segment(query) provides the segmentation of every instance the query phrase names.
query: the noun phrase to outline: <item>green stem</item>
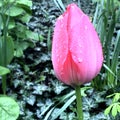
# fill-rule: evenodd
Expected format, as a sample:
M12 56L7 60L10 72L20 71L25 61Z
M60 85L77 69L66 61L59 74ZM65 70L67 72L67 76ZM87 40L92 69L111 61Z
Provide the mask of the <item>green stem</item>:
M76 97L77 107L77 112L78 120L83 120L83 114L82 105L82 101L81 90L80 86L76 86L75 89L76 93Z
M6 75L5 75L3 76L2 77L2 87L3 93L5 96L6 92Z
M2 45L2 53L3 53L2 57L2 61L1 66L2 66L6 67L8 63L7 62L7 37L8 31L9 19L9 15L7 18L4 14L4 12L2 12L1 17L2 17L3 27L3 32ZM6 94L6 85L7 87L6 83L7 85L6 76L5 74L3 77L2 75L2 89L4 94Z

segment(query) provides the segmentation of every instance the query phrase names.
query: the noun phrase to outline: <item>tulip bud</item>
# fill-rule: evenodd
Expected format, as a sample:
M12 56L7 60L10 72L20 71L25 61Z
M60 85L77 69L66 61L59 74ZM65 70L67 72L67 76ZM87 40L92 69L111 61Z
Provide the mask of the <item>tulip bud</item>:
M100 71L103 61L103 56L102 47L98 36L88 16L82 12L82 10L75 4L72 4L68 5L67 10L57 19L54 31L52 46L52 61L54 70L56 75L58 79L68 85L74 86L75 85L80 85L91 81Z

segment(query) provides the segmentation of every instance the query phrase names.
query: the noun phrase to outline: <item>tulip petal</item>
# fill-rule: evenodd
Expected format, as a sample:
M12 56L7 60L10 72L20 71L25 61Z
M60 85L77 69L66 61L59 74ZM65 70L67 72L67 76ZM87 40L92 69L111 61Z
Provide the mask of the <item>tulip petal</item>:
M69 34L71 39L70 44L71 42L70 47L72 53L72 57L75 63L79 65L79 71L82 75L83 76L82 81L84 83L91 81L99 72L102 65L103 60L102 49L100 42L100 41L96 32L93 26L90 22L89 18L85 15L84 15L80 21L74 26L72 28ZM71 21L72 23L72 20ZM81 79L81 76L80 77Z
M88 16L86 16L75 4L71 4L67 6L67 11L57 19L56 25L54 31L52 47L52 61L55 73L58 79L70 86L79 85L86 83L90 81L98 74L100 70L102 65L103 59L102 47L98 36L94 28L94 27L90 21Z
M72 56L70 51L69 50L66 61L64 63L63 68L64 68L61 75L61 81L67 84L68 85L73 85L78 83L77 72L79 68L78 67L74 61L72 60Z
M85 15L77 6L77 5L73 3L73 4L68 5L67 10L69 16L68 17L68 24L67 22L68 26L68 30L72 29L77 23L79 23L83 16L84 15Z
M55 75L56 74L58 78L60 78L60 74L63 68L62 69L65 60L66 60L67 55L68 51L68 36L67 29L66 25L67 27L67 22L68 16L69 15L66 14L62 15L57 19L54 31L52 46L52 56L53 66L55 71Z

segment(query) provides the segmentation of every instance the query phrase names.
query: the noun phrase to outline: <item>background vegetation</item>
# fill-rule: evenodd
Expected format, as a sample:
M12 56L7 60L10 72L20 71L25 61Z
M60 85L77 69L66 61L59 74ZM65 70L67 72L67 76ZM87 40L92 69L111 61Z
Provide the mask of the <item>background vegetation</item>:
M75 94L74 90L70 87L65 85L57 80L54 74L51 61L51 47L52 35L56 18L61 14L62 14L66 7L69 3L74 2L89 16L95 27L100 37L103 46L104 56L104 63L100 74L90 83L82 86L83 106L85 120L119 120L120 116L120 49L120 0L73 0L75 1L69 0L51 0L47 1L43 0L4 0L0 2L0 77L0 94L1 92L0 101L0 110L2 111L0 114L0 118L5 119L5 117L11 120L39 120L49 120L53 119L62 120L76 120ZM7 100L8 102L7 108L5 105Z

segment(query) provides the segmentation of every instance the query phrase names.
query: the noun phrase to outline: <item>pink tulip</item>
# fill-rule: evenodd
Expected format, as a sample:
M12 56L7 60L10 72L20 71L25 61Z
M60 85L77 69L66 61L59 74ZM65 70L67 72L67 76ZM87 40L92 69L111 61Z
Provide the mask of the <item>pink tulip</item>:
M62 15L57 19L54 31L52 47L52 61L54 70L56 75L58 79L68 85L74 86L75 85L80 85L91 81L100 71L103 62L103 58L102 47L98 36L88 16L83 13L80 8L78 8L76 4L71 4L69 5L68 5L67 9L63 15Z

